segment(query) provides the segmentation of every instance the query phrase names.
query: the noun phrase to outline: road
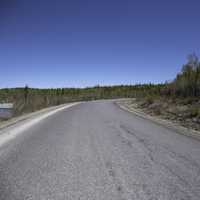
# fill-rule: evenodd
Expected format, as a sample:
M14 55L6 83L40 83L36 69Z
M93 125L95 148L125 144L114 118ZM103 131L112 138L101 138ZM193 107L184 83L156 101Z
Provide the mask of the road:
M103 200L199 200L200 198L200 141L178 134L166 128L153 123L153 122L138 117L121 109L111 101L85 102L56 113L39 122L0 147L0 200Z

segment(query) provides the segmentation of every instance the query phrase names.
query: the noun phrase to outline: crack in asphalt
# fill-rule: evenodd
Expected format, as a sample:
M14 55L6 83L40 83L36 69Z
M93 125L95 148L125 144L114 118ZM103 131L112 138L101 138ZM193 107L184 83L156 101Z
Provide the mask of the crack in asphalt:
M200 198L200 193L198 193L192 189L193 186L186 180L166 164L163 163L158 160L155 159L155 151L152 150L152 148L153 144L149 144L151 143L147 140L138 136L137 133L134 132L127 128L126 126L120 125L120 128L126 132L126 133L130 134L136 138L138 142L142 144L145 149L147 149L150 160L155 164L159 165L163 167L170 172L173 176L177 177L177 179L192 191L192 193L196 195L196 197ZM168 148L160 145L159 146L160 151L161 149L167 151L164 153L168 153L168 155L172 156L172 154L174 158L180 160L180 159L186 161L191 165L195 166L198 169L197 176L199 176L200 168L200 166L194 160L190 159L183 155L177 154ZM132 145L131 141L127 139L126 143L130 145L127 146L133 146ZM159 149L157 148L156 148L157 150ZM131 142L131 145L130 144Z

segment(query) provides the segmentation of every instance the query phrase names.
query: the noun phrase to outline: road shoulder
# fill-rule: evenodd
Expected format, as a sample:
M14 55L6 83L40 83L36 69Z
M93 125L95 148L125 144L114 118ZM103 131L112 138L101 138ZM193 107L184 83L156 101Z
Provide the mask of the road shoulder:
M131 107L127 104L126 103L127 100L119 100L121 101L116 101L115 104L120 107L120 108L133 114L144 119L150 120L158 125L163 126L179 134L181 134L190 137L200 140L200 132L198 131L187 128L175 123L176 122L169 121L171 120L162 119L156 116L153 116L149 115L142 111L138 109Z
M79 102L75 102L77 103L72 103L56 106L48 108L25 115L8 121L5 124L1 125L0 132L0 146L4 145L4 144L13 139L19 134L23 132L33 126L50 116L58 112L79 104L81 103Z
M0 123L0 131L6 128L16 125L17 123L24 122L30 119L34 119L32 118L37 117L41 115L49 112L66 106L67 105L72 104L70 103L66 104L64 104L56 106L53 106L46 108L33 112L21 115L21 116L14 117L8 120L2 121Z

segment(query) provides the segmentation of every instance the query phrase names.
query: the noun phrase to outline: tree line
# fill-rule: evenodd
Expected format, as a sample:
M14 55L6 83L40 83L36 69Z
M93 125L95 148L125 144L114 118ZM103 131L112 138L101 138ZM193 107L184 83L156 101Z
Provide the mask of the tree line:
M99 86L83 88L57 88L43 89L29 88L27 85L23 88L8 88L0 89L0 102L14 102L15 115L33 111L50 106L57 105L69 102L80 101L85 101L103 99L126 98L137 98L149 96L181 97L200 97L200 63L198 58L194 53L188 57L188 62L183 66L181 71L176 77L173 81L167 83L157 84L151 84L153 83L145 84L127 85L105 86Z
M0 102L13 102L14 104L15 114L17 115L19 114L33 111L50 106L57 105L70 102L79 101L86 101L103 99L126 98L140 97L148 93L154 94L158 92L164 85L160 84L156 85L157 84L139 84L137 85L129 85L107 86L99 86L83 88L65 88L47 89L43 89L29 88L27 85L23 88L8 88L0 89Z
M198 57L194 54L188 56L188 61L184 66L183 64L182 70L176 77L174 81L169 85L169 89L171 90L172 95L187 97L199 97L200 95L200 63Z

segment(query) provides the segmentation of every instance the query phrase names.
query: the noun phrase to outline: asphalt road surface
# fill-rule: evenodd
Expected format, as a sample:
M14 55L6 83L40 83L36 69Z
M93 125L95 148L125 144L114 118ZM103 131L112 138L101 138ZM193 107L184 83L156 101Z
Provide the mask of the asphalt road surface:
M191 200L200 200L200 142L196 140L176 133L164 127L157 125L150 121L138 117L121 109L111 101L99 101L79 104L56 113L41 121L0 147L0 200L102 200Z

